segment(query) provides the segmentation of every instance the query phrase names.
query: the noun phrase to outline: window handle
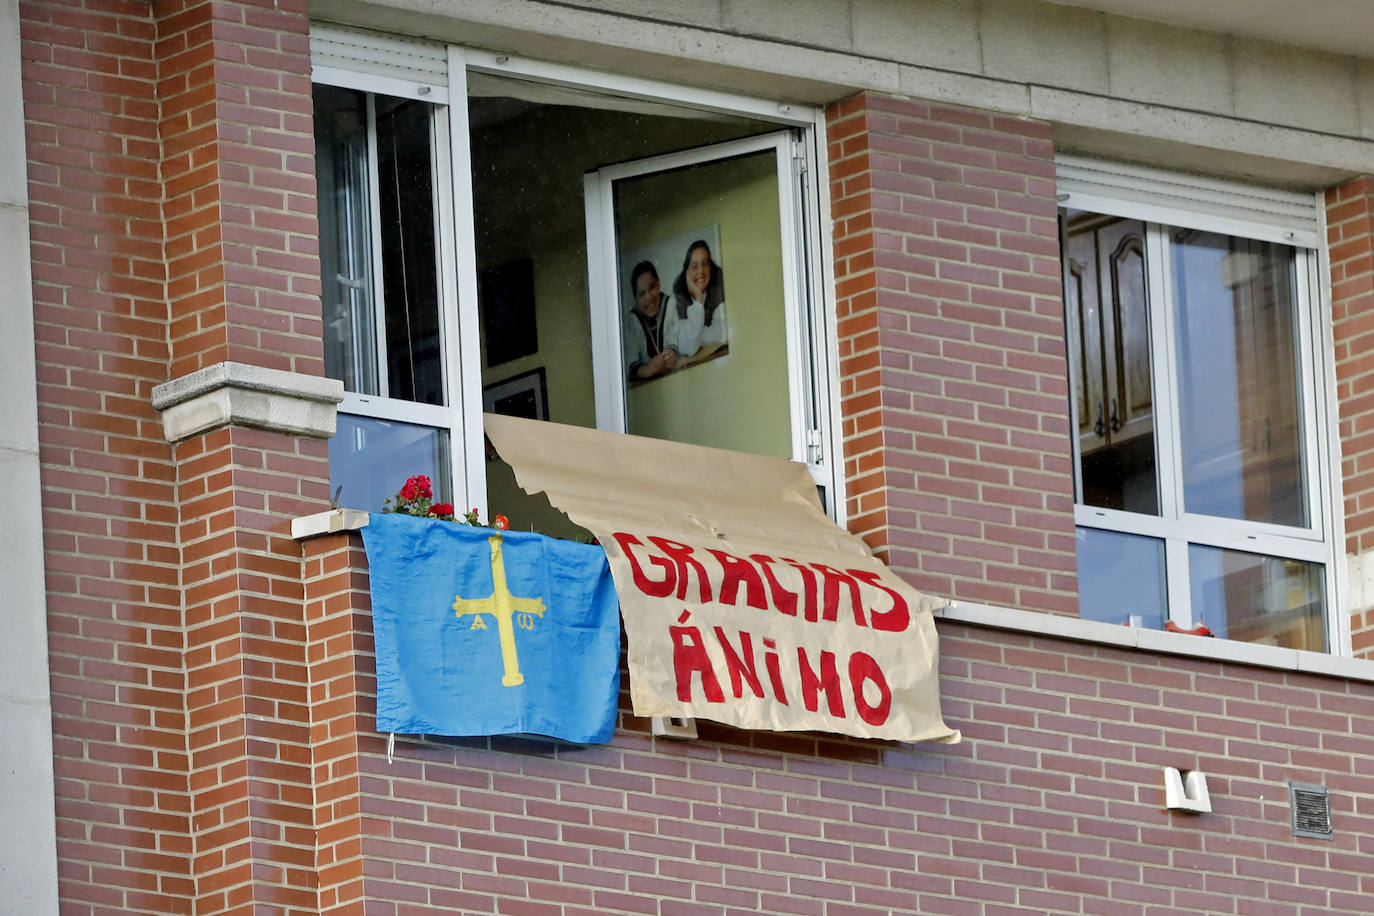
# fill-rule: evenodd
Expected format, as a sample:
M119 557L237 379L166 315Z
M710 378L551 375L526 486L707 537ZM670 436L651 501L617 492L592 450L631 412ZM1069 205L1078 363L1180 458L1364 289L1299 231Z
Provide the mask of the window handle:
M1113 398L1111 401L1111 412L1109 421L1111 431L1115 432L1120 430L1121 426L1118 415L1117 399Z
M1100 437L1105 437L1105 430L1103 422L1103 403L1099 401L1096 421L1094 425L1094 433Z

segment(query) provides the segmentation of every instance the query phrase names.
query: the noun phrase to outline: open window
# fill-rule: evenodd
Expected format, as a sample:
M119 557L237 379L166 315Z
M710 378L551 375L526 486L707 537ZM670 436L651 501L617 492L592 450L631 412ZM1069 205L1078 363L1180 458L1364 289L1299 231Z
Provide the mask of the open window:
M512 472L483 444L483 410L803 460L830 506L836 506L833 443L827 434L832 398L829 337L821 310L817 111L414 42L399 50L392 39L347 30L319 29L312 33L327 373L346 383L337 436L331 444L331 474L345 506L376 510L407 476L423 472L436 481L437 500L506 514L520 527L573 536L560 514L515 488ZM641 261L651 264L659 302L637 312L633 273Z
M1062 250L1075 422L1076 507L1080 615L1089 619L1151 627L1205 628L1218 637L1322 652L1341 643L1333 553L1338 513L1331 506L1327 372L1319 342L1328 331L1319 307L1314 200L1302 195L1285 195L1178 177L1168 184L1132 173L1111 175L1107 165L1071 161L1060 170ZM1171 192L1186 197L1186 182L1195 184L1192 208L1160 198Z
M814 426L805 301L795 227L800 185L792 151L797 140L791 132L772 133L603 168L586 176L591 298L604 306L593 312L598 426L607 429L779 457L808 459L806 431Z

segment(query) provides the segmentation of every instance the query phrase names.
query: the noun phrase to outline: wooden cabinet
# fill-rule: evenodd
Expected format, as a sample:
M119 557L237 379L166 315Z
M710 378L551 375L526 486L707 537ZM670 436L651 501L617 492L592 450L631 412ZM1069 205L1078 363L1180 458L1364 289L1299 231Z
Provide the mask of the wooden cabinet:
M1153 408L1143 222L1077 213L1067 220L1068 266L1065 279L1067 306L1077 318L1076 356L1079 368L1076 395L1081 455L1087 455L1107 447L1124 444L1153 433Z

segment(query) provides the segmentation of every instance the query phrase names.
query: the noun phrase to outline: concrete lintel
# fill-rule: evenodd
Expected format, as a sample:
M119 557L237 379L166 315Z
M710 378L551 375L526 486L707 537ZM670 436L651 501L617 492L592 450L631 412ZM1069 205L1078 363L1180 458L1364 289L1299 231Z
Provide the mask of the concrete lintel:
M166 439L175 442L220 426L234 424L319 438L331 438L336 430L336 406L343 398L343 386L341 381L232 362L222 362L154 387L152 405L161 412Z
M1020 116L1030 116L1031 110L1029 86L998 79L902 64L899 73L901 93L912 97Z
M369 524L370 516L368 512L351 509L334 509L292 519L291 535L294 540L303 540L322 535L347 531L357 531Z
M1310 189L1336 184L1369 170L1371 144L1361 140L1163 106L1041 87L1030 87L1031 115L1055 124L1056 148L1148 163L1158 166Z
M650 19L587 8L574 8L531 0L355 0L311 0L311 18L386 32L402 31L407 34L472 47L731 92L768 95L782 101L824 105L863 88L892 92L899 90L896 63L834 50Z
M1349 59L1350 78L1323 57L1303 71L1308 85L1344 94L1326 107L1359 117L1287 118L1274 96L1274 123L1264 123L1267 101L1277 90L1267 82L1252 88L1256 99L1241 113L1234 107L1231 80L1212 80L1209 94L1186 94L1175 103L1167 93L1167 81L1147 85L1149 101L1128 98L1133 74L1157 66L1151 41L1171 41L1186 32L1194 47L1212 49L1207 72L1231 74L1230 42L1211 34L1165 29L1136 20L1110 19L1111 29L1099 28L1101 16L1044 5L1031 19L1050 35L1065 14L1098 35L1076 81L1063 76L1059 59L1047 69L1038 65L1044 48L1006 23L982 21L978 33L986 46L991 32L1011 41L1025 67L1000 69L966 50L952 57L938 51L952 42L979 46L968 34L974 23L959 4L936 4L946 15L920 21L926 30L916 44L872 41L874 30L916 28L898 0L854 0L850 7L863 26L863 46L805 44L772 18L732 32L718 16L662 19L664 4L572 4L519 0L311 0L311 14L319 19L383 31L400 29L412 35L540 59L791 102L825 105L863 90L897 94L1043 119L1054 124L1056 145L1064 149L1290 187L1318 189L1370 170L1372 109L1361 91L1374 82L1371 63ZM983 8L983 19L1017 15L1022 5L1002 3ZM1110 74L1111 68L1129 87L1116 93Z

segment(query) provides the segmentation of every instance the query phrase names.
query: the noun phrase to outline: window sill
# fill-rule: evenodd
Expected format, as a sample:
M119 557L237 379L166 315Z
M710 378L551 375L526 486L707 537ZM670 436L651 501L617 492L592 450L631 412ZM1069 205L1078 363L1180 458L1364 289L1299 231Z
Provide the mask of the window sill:
M1039 612L1026 611L964 602L954 602L934 612L935 619L1156 653L1233 662L1268 668L1344 678L1374 683L1374 661L1300 650L1090 621Z
M369 524L369 513L365 511L342 508L294 518L291 523L291 537L298 541L329 534L347 531L357 531Z

